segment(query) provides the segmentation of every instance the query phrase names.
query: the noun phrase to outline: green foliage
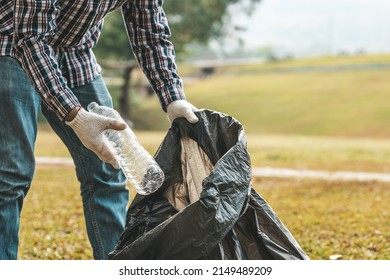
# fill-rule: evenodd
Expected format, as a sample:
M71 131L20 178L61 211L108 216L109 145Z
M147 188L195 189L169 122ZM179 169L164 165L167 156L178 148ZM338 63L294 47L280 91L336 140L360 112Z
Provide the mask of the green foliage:
M176 53L182 53L187 45L191 43L207 44L209 40L218 38L225 34L231 28L239 29L239 27L230 25L228 14L228 8L234 5L235 11L233 16L239 13L245 13L249 14L256 3L260 2L260 0L200 0L195 2L191 0L166 0L163 7L168 19L172 34L172 40L175 46ZM98 58L103 59L115 59L119 60L123 59L128 60L134 58L130 48L120 9L107 16L101 37L95 51Z
M103 31L96 47L94 51L96 55L99 59L114 60L129 60L134 59L134 56L130 46L126 30L125 28L120 10L116 10L116 11L108 15L105 20Z
M226 34L230 28L239 29L239 27L231 25L230 16L234 16L241 13L250 13L256 3L260 2L260 0L201 0L197 1L189 0L165 0L164 9L166 11L173 36L172 37L177 52L181 52L189 43L197 43L204 45L208 43L210 39L217 39ZM229 7L234 6L234 13L229 14Z

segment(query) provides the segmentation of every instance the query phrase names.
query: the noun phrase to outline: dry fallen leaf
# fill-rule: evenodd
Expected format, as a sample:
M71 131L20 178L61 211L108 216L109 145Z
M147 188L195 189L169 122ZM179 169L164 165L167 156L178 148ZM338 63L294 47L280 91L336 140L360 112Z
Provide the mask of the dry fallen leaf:
M337 260L342 259L343 256L340 254L336 254L332 255L328 258L331 260Z

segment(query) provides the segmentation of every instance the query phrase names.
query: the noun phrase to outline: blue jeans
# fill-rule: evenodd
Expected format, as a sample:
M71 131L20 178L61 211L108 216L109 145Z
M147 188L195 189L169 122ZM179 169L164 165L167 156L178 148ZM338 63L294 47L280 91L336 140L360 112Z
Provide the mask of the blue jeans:
M41 102L27 77L15 59L8 57L0 57L0 157L0 259L16 259L18 250L18 240L20 217L24 199L30 187L35 168L34 147L37 131L37 116ZM107 259L108 252L112 251L124 227L129 194L125 177L121 171L115 169L109 164L100 161L96 155L88 149L84 147L71 128L57 118L53 112L42 106L42 112L50 125L67 147L75 163L77 177L80 183L80 187L88 236L93 249L93 255L95 259ZM85 108L92 100L106 106L112 106L112 101L108 91L100 76L89 84L71 89Z

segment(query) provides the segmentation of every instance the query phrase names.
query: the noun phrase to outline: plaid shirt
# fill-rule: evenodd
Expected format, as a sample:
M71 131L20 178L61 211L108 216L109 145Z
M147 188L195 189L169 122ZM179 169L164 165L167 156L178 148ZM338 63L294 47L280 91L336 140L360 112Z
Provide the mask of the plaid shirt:
M92 51L97 42L102 29L104 17L110 12L121 7L127 31L133 51L142 69L158 96L164 111L167 105L174 100L185 99L182 82L177 72L174 50L172 44L169 40L170 32L165 14L162 8L163 0L74 0L70 1L60 0L0 0L0 56L11 56L16 58L32 82L33 86L41 96L44 103L51 109L56 112L59 118L63 119L72 108L80 105L70 88L88 83L102 72Z

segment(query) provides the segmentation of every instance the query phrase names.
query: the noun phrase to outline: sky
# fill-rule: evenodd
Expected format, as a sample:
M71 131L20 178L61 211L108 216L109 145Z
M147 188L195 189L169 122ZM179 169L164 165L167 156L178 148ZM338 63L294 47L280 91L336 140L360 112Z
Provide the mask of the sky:
M343 52L354 53L361 51L368 53L390 53L390 0L262 0L250 18L246 15L232 16L234 23L242 26L247 30L240 34L246 49L254 49L270 45L278 54L291 54L295 56L309 56L335 54Z

